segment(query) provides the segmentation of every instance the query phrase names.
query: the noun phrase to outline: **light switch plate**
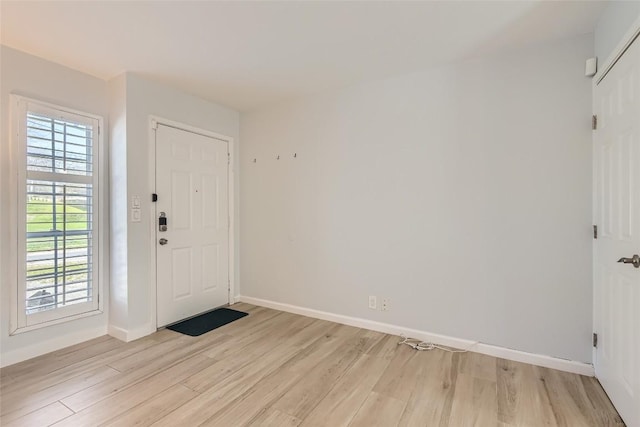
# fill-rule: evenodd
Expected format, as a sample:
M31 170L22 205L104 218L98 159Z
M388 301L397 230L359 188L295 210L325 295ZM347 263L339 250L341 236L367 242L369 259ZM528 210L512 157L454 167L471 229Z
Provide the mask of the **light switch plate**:
M132 197L132 207L135 208L140 208L140 196L135 195L133 196Z

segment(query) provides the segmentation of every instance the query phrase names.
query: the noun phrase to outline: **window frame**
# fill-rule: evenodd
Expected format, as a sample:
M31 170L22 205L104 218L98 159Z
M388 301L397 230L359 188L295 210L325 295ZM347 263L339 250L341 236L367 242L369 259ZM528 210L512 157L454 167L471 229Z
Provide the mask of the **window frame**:
M104 313L103 283L104 273L105 240L103 223L104 181L103 170L105 151L103 138L104 120L101 116L34 99L12 94L11 98L12 122L12 130L13 164L16 168L17 184L15 201L17 213L16 221L13 225L16 232L16 282L12 287L12 312L10 328L11 335L81 318ZM27 172L27 112L43 114L47 116L91 125L96 127L92 145L92 226L92 284L93 296L92 301L71 305L26 315L26 283L27 265L26 260L27 180L39 178L27 176L40 174L33 171ZM69 175L68 182L73 183L75 175Z

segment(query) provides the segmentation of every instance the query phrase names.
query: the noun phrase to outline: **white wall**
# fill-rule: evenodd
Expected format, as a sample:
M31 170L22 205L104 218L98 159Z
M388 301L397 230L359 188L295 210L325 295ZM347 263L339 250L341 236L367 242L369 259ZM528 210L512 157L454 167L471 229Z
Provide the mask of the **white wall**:
M583 76L584 60L593 55L593 38L589 35L491 58L487 58L359 85L242 115L241 126L241 255L242 295L346 315L578 361L591 362L591 306L591 81ZM391 298L389 312L368 310L367 295Z
M102 335L106 332L107 313L65 323L9 337L10 304L10 288L16 284L15 267L17 263L15 247L17 229L11 226L16 220L15 192L17 184L13 178L15 170L11 163L9 128L10 119L9 94L14 93L103 116L106 122L108 110L107 103L107 87L106 82L53 63L0 45L0 100L1 104L0 161L0 282L1 301L0 330L1 364L5 365ZM103 141L108 142L108 134ZM108 185L103 190L108 191Z
M109 205L110 211L110 251L111 266L110 297L110 310L109 321L110 333L117 328L117 330L124 331L128 329L128 315L129 311L128 302L128 242L127 235L128 231L127 172L127 141L126 102L127 95L126 78L124 74L113 79L108 83L109 101L110 133L111 137L110 146L110 169L109 174L110 186L113 190L110 195Z
M640 1L610 1L599 20L596 26L594 36L595 54L598 58L599 64L604 66L604 63L625 35L632 25L640 16Z
M126 200L128 207L121 204L112 208L118 210L117 216L123 219L129 216L125 209L130 208L131 197L137 195L141 197L142 205L142 221L138 223L127 223L126 233L116 233L112 236L114 247L124 245L127 249L127 253L112 264L112 270L123 273L114 284L122 290L119 294L126 293L126 305L113 306L114 311L123 309L127 313L124 320L114 319L114 326L123 329L129 338L143 335L154 329L156 324L153 309L152 289L155 285L150 276L149 269L152 255L149 244L155 225L151 223L149 213L153 208L151 201L152 189L149 184L150 149L149 140L149 116L153 115L235 138L236 148L239 141L239 113L235 111L184 93L133 74L127 72L124 76L126 87L125 91L126 159L123 158L124 152L112 156L114 170L122 169L126 163L126 187L115 186L111 197L121 201ZM117 107L120 101L120 97L114 101L113 110L119 110L118 115L122 115L122 108ZM123 300L112 300L112 304L125 304ZM111 87L117 87L119 83L113 81ZM122 193L126 191L127 195L122 199ZM235 200L239 200L236 189ZM237 181L235 188L239 188Z

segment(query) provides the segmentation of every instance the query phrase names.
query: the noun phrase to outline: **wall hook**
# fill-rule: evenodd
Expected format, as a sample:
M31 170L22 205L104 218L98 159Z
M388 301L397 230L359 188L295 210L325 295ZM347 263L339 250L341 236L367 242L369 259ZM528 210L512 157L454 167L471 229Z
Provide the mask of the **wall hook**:
M297 153L294 153L293 157L296 158L297 158Z
M253 160L253 163L256 163L257 161L257 160L255 157Z
M278 155L276 159L279 160L280 159L280 155Z

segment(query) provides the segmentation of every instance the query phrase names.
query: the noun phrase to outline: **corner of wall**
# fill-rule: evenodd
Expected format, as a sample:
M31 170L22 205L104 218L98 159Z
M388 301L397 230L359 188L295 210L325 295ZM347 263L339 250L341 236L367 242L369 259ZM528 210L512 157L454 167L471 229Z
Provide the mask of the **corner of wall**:
M151 335L157 331L155 325L149 324L143 326L137 329L129 330L116 326L112 324L109 324L107 334L119 340L124 342L128 342L136 340L145 336Z
M110 198L109 210L110 224L110 272L109 295L109 334L124 340L119 332L112 334L111 330L117 331L126 330L127 325L128 301L128 266L127 262L128 242L127 169L126 103L126 76L122 74L108 82L109 108L109 133L110 137L109 146L109 176Z

